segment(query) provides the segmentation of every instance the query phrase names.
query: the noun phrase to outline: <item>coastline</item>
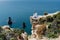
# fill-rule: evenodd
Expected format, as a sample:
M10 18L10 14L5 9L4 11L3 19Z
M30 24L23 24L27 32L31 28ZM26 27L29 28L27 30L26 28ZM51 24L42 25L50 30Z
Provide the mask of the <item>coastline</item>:
M16 39L18 39L18 40L20 39L19 36L23 37L23 39L25 40L25 39L28 39L28 40L60 40L60 36L59 35L60 35L60 29L59 28L60 28L60 26L59 25L60 25L60 21L59 21L60 20L59 18L60 18L60 11L57 12L52 14L48 14L48 15L43 15L42 16L41 15L39 16L39 15L37 15L37 13L34 14L33 16L30 16L30 22L31 22L31 25L33 25L31 26L31 35L30 35L25 31L24 28L20 29L20 28L12 28L9 25L4 25L4 26L0 27L1 32L0 30L1 34L0 35L2 36L3 34L5 37L7 37L6 39L10 38L9 39L12 39L13 38L14 40L15 36L16 36ZM46 30L46 32L43 32L44 30ZM51 19L53 19L52 21ZM45 33L45 35L43 33ZM55 17L55 16L57 16ZM46 20L46 19L48 19ZM51 23L49 24L49 23ZM42 19L42 20L41 19ZM59 24L59 25L58 25ZM59 28L58 28L59 27Z

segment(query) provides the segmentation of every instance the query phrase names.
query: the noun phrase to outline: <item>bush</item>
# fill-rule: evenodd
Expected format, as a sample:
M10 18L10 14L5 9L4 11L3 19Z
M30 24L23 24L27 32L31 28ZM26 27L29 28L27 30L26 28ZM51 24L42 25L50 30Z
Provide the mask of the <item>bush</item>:
M39 21L40 24L44 24L46 21L46 19L40 18Z
M54 20L57 16L58 15L53 15Z
M3 40L1 37L0 40Z
M20 35L20 34L24 32L24 29L14 29L14 33L16 33Z
M58 36L58 35L51 32L47 34L47 37L50 38L57 38Z
M10 38L10 40L15 40L15 38Z
M2 33L0 33L0 38L3 38L4 36L4 34Z
M0 26L0 34L2 30L3 30Z
M60 20L60 13L57 13L56 18L58 20Z
M48 29L51 29L51 24L49 24Z
M47 22L52 22L54 20L53 17L49 16L47 18Z

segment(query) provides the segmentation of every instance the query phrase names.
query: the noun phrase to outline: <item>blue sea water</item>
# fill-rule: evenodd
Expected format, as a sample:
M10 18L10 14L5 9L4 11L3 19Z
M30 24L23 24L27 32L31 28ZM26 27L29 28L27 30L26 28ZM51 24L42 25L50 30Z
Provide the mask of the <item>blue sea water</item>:
M32 16L35 10L38 14L39 15L43 15L44 12L49 12L50 13L58 11L60 11L60 4L59 6L60 2L55 2L57 1L53 2L42 2L34 1L36 2L32 1L0 1L0 25L7 25L8 16L9 17L11 17L13 22L13 28L21 28L22 26L22 22L26 22L27 27L26 27L25 31L29 34L31 34L31 27L30 20L30 16Z

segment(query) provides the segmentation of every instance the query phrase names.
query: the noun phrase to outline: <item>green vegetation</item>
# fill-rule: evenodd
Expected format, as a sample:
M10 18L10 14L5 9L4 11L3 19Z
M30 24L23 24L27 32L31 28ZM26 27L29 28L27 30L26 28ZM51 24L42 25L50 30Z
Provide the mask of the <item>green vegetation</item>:
M14 31L10 30L6 30L8 31L3 30L0 26L0 40L7 40L7 39L9 35L10 37L9 36L10 40L16 40L17 38L16 39L17 35L21 35L22 32L23 34L24 30L25 29L19 29L17 28L12 30ZM16 35L15 36L15 34L16 34Z
M48 26L48 29L46 31L45 37L46 36L49 38L57 38L59 36L60 32L60 13L59 13L55 15L52 16L54 17L49 16L45 18L41 18L39 19L40 23L39 21L40 24L44 24L45 21ZM0 40L1 40L5 39L3 40L7 39L5 38L7 33L10 34L14 35L11 39L10 37L10 40L16 40L15 37L15 34L20 35L22 34L20 33L23 33L26 26L26 23L24 21L22 25L23 27L23 29L19 29L17 28L12 31L10 30L7 31L3 30L0 26ZM44 15L48 15L48 13L44 13Z
M1 33L3 29L0 27L0 33Z
M39 20L40 22L38 23L43 24L46 22L46 25L48 25L48 30L46 30L47 35L46 33L45 35L50 38L54 38L58 37L58 34L60 34L60 12L52 16L48 16L45 18L40 18ZM44 15L48 15L48 13L44 13Z
M39 21L40 24L44 24L46 21L46 19L42 18L40 18Z
M20 34L24 32L24 29L14 29L14 33L16 33L20 35Z
M58 36L58 35L51 32L47 34L47 37L50 38L57 38Z
M60 13L59 13L55 15L52 16L54 17L48 16L47 19L47 25L49 25L48 28L48 30L47 30L45 35L49 38L57 38L59 36L60 32Z
M14 38L10 38L10 40L17 40Z
M53 17L49 16L47 16L47 22L52 22L54 20Z
M1 37L0 40L3 40Z

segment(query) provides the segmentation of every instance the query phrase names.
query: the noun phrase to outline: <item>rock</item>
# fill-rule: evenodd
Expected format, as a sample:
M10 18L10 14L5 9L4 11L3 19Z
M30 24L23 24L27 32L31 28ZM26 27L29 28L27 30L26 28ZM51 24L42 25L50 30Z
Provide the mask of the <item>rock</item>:
M2 29L6 30L4 29L10 29L10 26L8 25L3 25L5 26L2 26Z

